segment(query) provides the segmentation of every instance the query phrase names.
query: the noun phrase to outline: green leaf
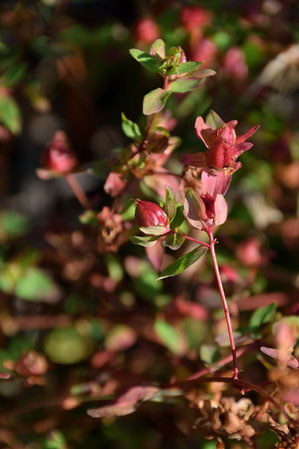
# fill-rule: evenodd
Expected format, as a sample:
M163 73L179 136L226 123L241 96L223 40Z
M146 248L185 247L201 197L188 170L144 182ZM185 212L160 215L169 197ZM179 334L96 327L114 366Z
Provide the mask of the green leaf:
M168 217L170 223L172 222L176 214L176 199L175 194L171 187L167 186L165 186L165 211Z
M142 138L142 135L139 126L135 123L127 118L124 113L121 113L122 123L122 129L125 135L129 138L135 140L133 141L141 142Z
M21 132L21 117L19 108L17 104L13 98L9 96L3 95L0 94L0 121L7 127L9 131L16 135Z
M154 329L158 336L166 347L172 352L176 354L180 354L184 351L185 345L181 335L175 327L163 320L157 320L154 325Z
M197 88L200 82L200 80L196 79L178 79L170 84L168 88L168 92L169 91L177 93L184 93L193 90Z
M46 438L43 444L43 449L67 449L66 441L63 435L60 431L56 430L53 430Z
M154 90L145 95L144 99L143 100L143 114L146 115L150 115L160 111L163 109L166 103L168 98L171 94L171 93L163 89L159 88L158 88Z
M194 71L199 69L200 65L203 63L201 62L195 62L189 61L191 62L184 62L175 67L174 66L170 73L171 74L182 74Z
M88 337L78 332L74 327L66 327L64 328L57 328L48 334L45 341L45 352L49 359L55 363L66 365L77 363L89 356L93 348L92 340Z
M177 231L176 233L167 235L165 239L162 242L162 246L164 247L168 247L173 250L176 250L180 248L184 242L185 238L181 231Z
M206 119L206 123L210 128L214 130L218 128L221 128L224 124L224 122L216 112L212 110L210 110L209 114L208 114Z
M151 54L155 54L161 58L162 59L166 58L165 57L165 43L162 39L158 39L152 44L150 52Z
M249 325L250 330L251 329L256 329L260 327L262 325L269 322L273 317L276 311L277 305L277 304L273 302L273 303L269 304L268 306L262 307L256 310L251 317Z
M159 236L134 236L130 238L130 239L133 244L136 244L140 246L146 247L150 247L154 246L159 238Z
M185 270L197 261L206 253L207 249L206 247L201 246L196 248L188 253L182 256L174 262L168 266L162 271L161 275L158 279L158 280L167 278L168 277L175 276L179 274Z
M148 235L156 236L160 236L164 234L168 231L169 228L168 227L158 226L149 226L147 227L141 227L138 229L142 230L140 231Z
M89 225L94 226L98 225L99 222L97 218L97 214L95 211L91 210L86 210L86 211L82 213L79 217L80 222L85 225Z
M29 223L27 218L17 212L8 210L1 212L0 217L0 241L12 238L17 238L21 236L26 233L29 229Z
M5 72L2 77L1 84L5 85L7 87L12 87L19 83L25 75L27 69L27 65L24 63L18 63L20 64L15 64L5 71Z
M130 53L132 57L136 60L143 66L147 69L152 72L158 73L160 65L158 61L152 56L138 49L129 49Z
M25 273L17 282L15 292L16 296L29 301L43 301L47 300L57 293L57 288L54 282L50 276L46 273L40 269L36 267L30 267Z
M185 218L184 213L184 209L183 205L179 204L176 209L176 214L174 219L171 224L171 228L174 229L180 226L184 222Z

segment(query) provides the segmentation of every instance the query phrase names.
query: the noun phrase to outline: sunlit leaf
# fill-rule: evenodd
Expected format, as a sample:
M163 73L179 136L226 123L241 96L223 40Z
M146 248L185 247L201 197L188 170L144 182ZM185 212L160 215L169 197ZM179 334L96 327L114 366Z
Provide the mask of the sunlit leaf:
M176 250L180 248L183 244L185 240L185 238L183 234L180 232L178 231L172 234L168 234L162 242L162 246L167 247L168 247L173 250Z
M168 90L169 91L177 93L184 93L188 92L197 88L200 82L200 80L194 79L179 79L175 81L174 81L169 85Z
M127 137L136 141L139 142L142 140L142 135L139 126L135 123L127 118L124 113L121 113L122 123L122 129L124 133Z
M138 49L129 49L130 53L132 57L136 60L143 66L150 71L155 73L159 72L159 67L160 65L158 61L152 56Z
M19 108L17 104L13 98L9 96L3 95L0 94L0 120L12 133L18 135L21 131L21 116Z
M48 334L45 341L45 352L49 359L55 363L66 365L77 363L89 356L93 348L93 345L91 340L85 336L81 335L74 327L66 327L64 328L57 328Z
M272 303L265 307L262 307L256 310L251 317L249 324L250 329L256 329L263 325L264 324L270 322L273 317L276 311L277 305L276 303Z
M169 186L165 186L165 211L169 220L170 224L172 222L176 214L176 199L175 194L171 187Z
M182 335L175 327L163 320L157 320L154 325L155 331L165 346L172 352L176 354L182 354L186 347L186 342Z
M159 236L134 236L130 238L130 239L133 244L137 244L137 245L145 247L149 247L154 246L159 238Z
M163 270L160 277L157 279L163 279L169 277L178 275L196 262L206 253L207 249L208 248L200 246L194 249L188 253L182 256Z
M167 100L171 94L171 92L165 90L160 88L156 88L158 89L153 90L147 94L145 96L143 100L143 114L146 115L150 115L160 111L163 109L167 101Z

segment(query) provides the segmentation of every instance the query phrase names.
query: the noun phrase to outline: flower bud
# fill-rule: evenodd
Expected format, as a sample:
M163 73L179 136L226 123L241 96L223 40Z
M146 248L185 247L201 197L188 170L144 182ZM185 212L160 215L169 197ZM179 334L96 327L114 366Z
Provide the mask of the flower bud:
M157 226L164 227L168 226L168 218L164 210L156 204L152 202L148 201L137 200L136 205L135 217L138 224L142 227L152 227Z
M65 133L61 131L57 131L54 136L53 140L46 149L42 157L42 164L44 169L50 170L56 173L63 174L71 172L75 168L77 161L73 153L68 144L67 139Z

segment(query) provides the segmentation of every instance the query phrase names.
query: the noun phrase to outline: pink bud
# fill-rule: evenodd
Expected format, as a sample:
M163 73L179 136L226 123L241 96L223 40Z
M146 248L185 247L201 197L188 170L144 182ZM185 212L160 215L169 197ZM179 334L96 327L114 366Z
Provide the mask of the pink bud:
M148 227L159 226L164 227L168 225L168 218L164 210L156 204L152 202L148 201L137 200L137 204L135 213L135 217L138 224L142 227Z
M67 140L65 133L62 131L57 131L55 134L53 139L46 149L42 157L42 164L44 169L50 170L56 173L63 174L70 172L76 167L77 161L75 156L69 146Z

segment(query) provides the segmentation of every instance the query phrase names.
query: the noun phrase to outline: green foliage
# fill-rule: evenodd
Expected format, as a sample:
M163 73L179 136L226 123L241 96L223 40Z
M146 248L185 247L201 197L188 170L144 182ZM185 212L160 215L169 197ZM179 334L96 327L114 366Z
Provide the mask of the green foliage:
M43 445L43 449L67 449L67 446L66 441L64 436L60 431L56 430L53 430L45 439Z
M146 115L150 115L158 112L162 110L164 107L171 93L170 92L160 88L157 88L146 94L143 100L143 114Z
M158 236L132 236L130 239L133 244L136 244L140 246L147 247L151 247L155 245L157 241L160 237Z
M25 234L29 229L29 222L27 218L23 215L17 212L9 210L2 210L0 214L0 240L5 241L9 239L17 238Z
M175 81L174 81L169 85L168 90L175 93L185 93L193 90L197 88L201 80L195 79L179 79Z
M139 126L135 123L127 118L124 113L121 113L122 123L122 129L124 133L128 138L132 139L137 142L141 142L142 140L142 135Z
M274 316L276 311L277 305L276 303L272 303L267 306L263 307L262 307L256 310L251 317L249 324L250 329L254 330L260 328L262 325L267 323L271 321Z
M170 186L166 186L165 189L165 211L169 220L170 224L172 222L175 217L176 213L176 198L174 193Z
M16 284L15 293L18 297L28 301L46 301L50 299L56 292L56 286L53 280L47 273L36 267L32 267L25 272L24 276L20 277Z
M160 65L156 59L152 56L140 50L136 49L131 49L130 52L131 56L135 59L144 67L148 70L155 73L158 73Z
M202 247L198 247L193 250L177 259L177 260L168 266L162 271L161 276L157 279L166 279L164 278L175 276L179 274L188 268L193 264L199 260L206 252L208 248Z
M182 340L182 336L175 327L163 320L157 320L154 325L155 331L163 343L169 350L175 354L181 354L184 349L184 341Z
M98 221L96 212L92 210L86 210L84 213L79 216L79 219L82 224L87 225L95 226L98 225L99 221Z
M173 250L176 250L180 248L183 244L185 240L185 238L182 232L178 231L172 234L168 234L162 242L162 246L167 247Z
M80 362L91 354L93 347L92 339L80 333L73 327L56 328L50 332L45 339L44 348L46 354L51 361L58 364L69 365Z
M11 97L0 93L0 120L7 128L12 134L18 135L21 131L22 126L20 110L15 100Z
M173 67L169 73L170 74L183 74L192 72L198 70L201 64L201 62L195 62L189 61L191 62L186 62L178 64L177 66Z

